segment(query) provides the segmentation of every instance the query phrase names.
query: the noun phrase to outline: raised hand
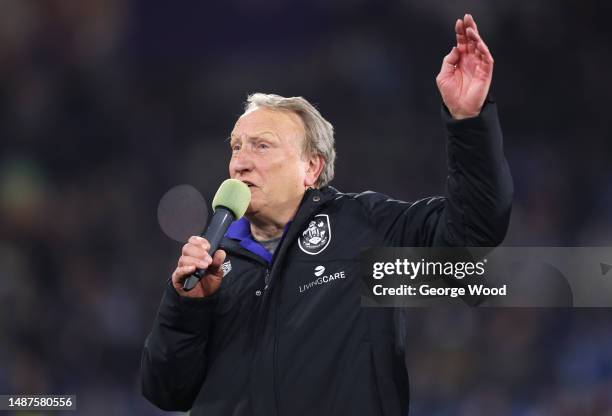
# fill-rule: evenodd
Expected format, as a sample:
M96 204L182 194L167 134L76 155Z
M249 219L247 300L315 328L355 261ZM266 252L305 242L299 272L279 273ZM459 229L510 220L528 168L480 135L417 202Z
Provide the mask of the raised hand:
M492 78L494 61L487 46L479 35L476 23L470 14L466 14L463 19L457 19L455 26L457 44L443 60L440 72L436 78L437 85L443 100L454 119L460 119L477 116L480 112L489 90Z

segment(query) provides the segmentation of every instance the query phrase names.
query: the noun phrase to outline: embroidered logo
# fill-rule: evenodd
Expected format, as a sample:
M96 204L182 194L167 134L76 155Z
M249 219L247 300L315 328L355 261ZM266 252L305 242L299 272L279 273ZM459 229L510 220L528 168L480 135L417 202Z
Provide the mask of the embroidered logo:
M317 276L317 277L322 275L325 271L325 267L321 265L315 268L314 275Z
M223 274L224 278L232 269L232 266L230 261L228 260L221 265L221 269L223 270Z
M331 240L331 230L329 218L328 214L320 214L315 216L313 220L310 221L306 229L302 233L298 240L298 244L301 250L307 254L314 255L321 253L329 244Z

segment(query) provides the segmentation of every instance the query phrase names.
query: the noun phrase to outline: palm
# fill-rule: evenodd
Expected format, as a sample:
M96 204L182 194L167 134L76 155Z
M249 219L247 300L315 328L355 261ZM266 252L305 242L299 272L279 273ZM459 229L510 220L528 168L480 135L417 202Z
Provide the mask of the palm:
M444 102L453 116L459 119L478 115L488 93L492 77L493 67L493 59L486 45L481 39L477 29L476 24L471 15L466 15L463 20L458 19L455 26L457 45L444 59L441 70L436 79L438 87Z

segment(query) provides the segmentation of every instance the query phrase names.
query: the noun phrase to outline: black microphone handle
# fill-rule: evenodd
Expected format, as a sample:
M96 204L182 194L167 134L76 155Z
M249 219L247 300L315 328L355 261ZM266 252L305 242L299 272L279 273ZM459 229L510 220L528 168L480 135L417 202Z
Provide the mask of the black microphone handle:
M233 212L222 206L217 207L209 225L206 230L201 236L205 238L209 241L210 245L208 252L212 257L219 246L219 245L229 226L235 219ZM197 268L195 272L184 281L182 290L189 291L194 288L199 281L206 273L206 269Z

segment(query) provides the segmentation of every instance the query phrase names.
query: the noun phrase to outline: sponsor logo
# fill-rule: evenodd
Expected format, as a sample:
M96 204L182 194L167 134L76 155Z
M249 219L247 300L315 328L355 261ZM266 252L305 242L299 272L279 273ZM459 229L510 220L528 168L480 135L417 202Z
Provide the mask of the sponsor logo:
M299 286L299 292L302 293L316 286L325 284L335 281L333 280L344 279L346 278L345 272L343 271L327 274L329 275L322 275L325 271L325 267L321 265L315 268L313 273L316 278L310 282Z
M318 214L309 223L306 229L303 231L298 240L298 244L301 250L307 254L314 255L321 253L329 244L331 240L331 230L329 218L328 214Z
M232 269L232 266L230 261L228 260L221 265L221 269L223 270L223 274L224 278Z

